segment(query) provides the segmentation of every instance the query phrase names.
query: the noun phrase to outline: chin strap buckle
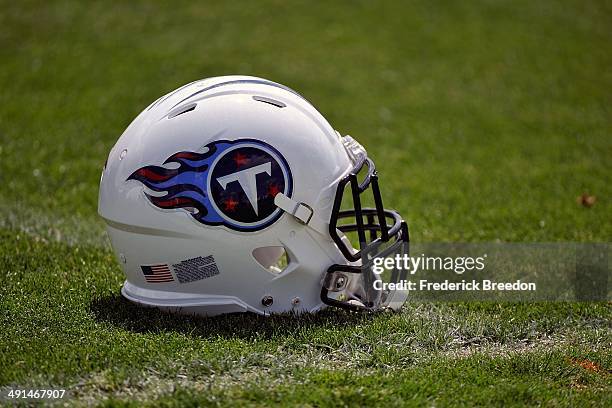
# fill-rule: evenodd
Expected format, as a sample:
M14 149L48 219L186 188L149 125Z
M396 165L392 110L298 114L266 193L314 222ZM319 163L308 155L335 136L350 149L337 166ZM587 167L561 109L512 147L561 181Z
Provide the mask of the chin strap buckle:
M279 193L275 196L274 201L275 205L284 211L292 215L296 220L299 223L310 227L316 231L324 235L329 235L329 224L316 216L312 207L307 204L293 200L282 193Z
M313 208L303 202L299 202L295 208L292 214L297 220L299 222L304 225L308 225L312 218L314 214Z

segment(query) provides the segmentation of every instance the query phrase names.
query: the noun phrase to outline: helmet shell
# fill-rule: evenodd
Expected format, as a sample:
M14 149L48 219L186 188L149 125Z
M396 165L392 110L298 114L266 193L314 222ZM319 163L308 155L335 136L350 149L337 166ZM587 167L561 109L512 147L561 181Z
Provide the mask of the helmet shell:
M189 208L158 208L148 196L163 197L163 192L153 191L131 175L150 165L172 170L178 164L165 162L178 152L206 153L210 146L221 141L234 142L253 140L274 149L290 169L292 199L309 205L320 219L329 221L337 182L349 172L353 164L337 133L317 110L299 94L279 84L259 78L244 76L225 76L206 79L188 84L158 99L134 119L111 150L100 183L99 212L105 221L112 246L125 272L126 280L122 294L137 303L190 313L212 315L220 313L251 311L264 314L293 311L314 311L324 306L319 297L322 276L331 263L345 262L331 238L304 226L289 214L282 213L265 227L242 231L223 225L212 225L200 222L193 216L194 210ZM198 270L207 268L204 260L209 260L207 277L191 281L179 281L177 269ZM268 265L282 251L287 252L289 263L281 270L272 270ZM162 279L147 278L151 268L162 271ZM210 180L200 186L207 197L211 196ZM173 280L163 279L169 273Z

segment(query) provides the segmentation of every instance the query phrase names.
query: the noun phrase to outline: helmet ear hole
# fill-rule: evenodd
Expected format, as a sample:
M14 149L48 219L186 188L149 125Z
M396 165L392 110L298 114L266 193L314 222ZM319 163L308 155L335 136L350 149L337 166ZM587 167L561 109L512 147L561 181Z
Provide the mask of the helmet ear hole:
M265 269L271 273L277 275L281 273L286 269L290 262L289 253L281 246L269 246L267 247L262 247L254 249L252 253L255 260Z

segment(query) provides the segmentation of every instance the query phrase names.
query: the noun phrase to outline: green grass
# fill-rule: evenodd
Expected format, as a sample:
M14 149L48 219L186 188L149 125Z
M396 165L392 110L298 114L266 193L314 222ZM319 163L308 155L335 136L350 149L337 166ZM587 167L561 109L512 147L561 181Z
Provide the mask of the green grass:
M136 114L163 93L198 78L235 73L257 75L289 85L310 99L338 130L358 138L377 162L385 203L399 210L409 222L413 241L610 242L612 235L611 169L612 145L612 9L607 2L407 2L334 2L324 7L307 2L199 3L18 2L0 1L0 277L0 386L66 386L75 404L226 405L304 404L309 405L506 405L611 406L612 358L611 305L606 303L476 304L408 304L400 314L357 315L331 310L313 316L264 318L249 316L230 316L207 319L173 316L132 306L119 296L123 276L104 238L96 207L100 170L113 143ZM595 206L586 209L575 202L583 192L598 196ZM588 359L597 369L581 367Z

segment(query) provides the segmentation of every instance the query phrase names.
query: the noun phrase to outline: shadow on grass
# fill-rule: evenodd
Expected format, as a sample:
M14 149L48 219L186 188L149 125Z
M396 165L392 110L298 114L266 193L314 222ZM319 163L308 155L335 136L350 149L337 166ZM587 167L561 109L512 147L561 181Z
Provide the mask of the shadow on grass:
M119 295L110 295L91 301L90 308L97 321L109 323L113 325L135 333L149 333L176 332L204 338L238 338L242 339L261 338L269 338L286 335L300 330L314 327L329 328L337 328L345 326L352 326L365 320L366 315L362 313L357 313L334 309L327 309L314 314L302 314L298 315L290 314L274 315L266 317L251 313L239 313L229 314L212 317L205 317L164 312L154 308L141 307L131 303Z

